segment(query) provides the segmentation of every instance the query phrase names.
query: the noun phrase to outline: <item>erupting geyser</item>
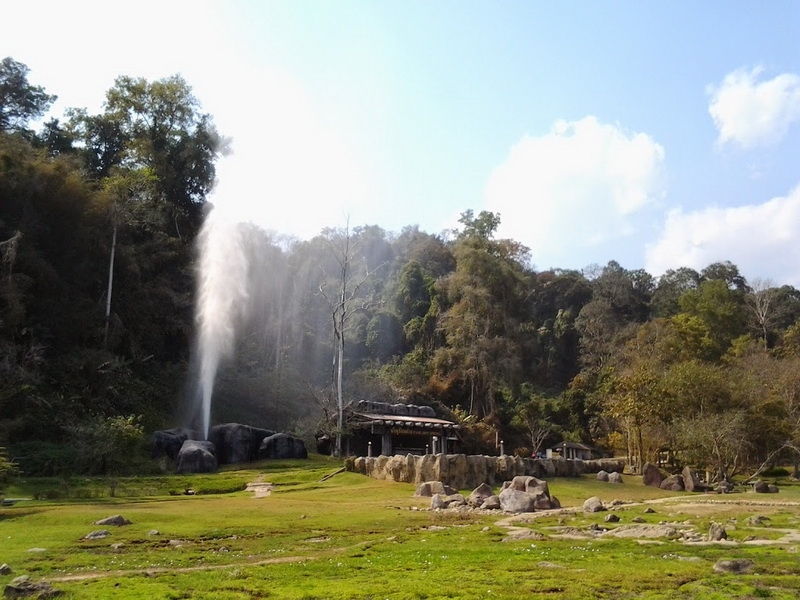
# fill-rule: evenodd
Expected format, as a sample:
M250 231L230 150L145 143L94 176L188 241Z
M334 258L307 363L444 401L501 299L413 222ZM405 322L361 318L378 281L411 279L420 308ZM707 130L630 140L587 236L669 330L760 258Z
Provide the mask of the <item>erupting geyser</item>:
M211 402L217 370L221 360L232 354L238 326L246 309L248 294L248 255L244 247L245 242L237 223L228 221L218 210L211 210L198 237L199 253L198 291L196 309L196 324L197 328L195 365L197 370L197 383L192 408L193 414L192 423L201 423L203 439L208 439L211 409Z

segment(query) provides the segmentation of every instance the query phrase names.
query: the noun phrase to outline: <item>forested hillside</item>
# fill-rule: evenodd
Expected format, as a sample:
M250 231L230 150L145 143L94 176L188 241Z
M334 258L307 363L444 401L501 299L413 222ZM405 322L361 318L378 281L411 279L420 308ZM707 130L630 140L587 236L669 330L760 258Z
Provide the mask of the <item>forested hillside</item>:
M587 442L636 461L653 459L659 447L673 449L683 462L730 475L778 460L796 460L800 439L800 291L760 280L747 282L731 262L713 263L699 272L683 267L657 277L612 262L579 270L535 270L536 257L516 241L494 237L502 215L464 211L458 230L431 235L411 225L396 233L373 226L337 226L307 241L289 239L249 224L239 226L252 283L234 358L221 366L214 401L214 419L295 431L311 439L336 402L339 365L345 403L366 399L431 405L461 422L469 451L496 453L495 441L525 456L564 439ZM98 115L77 108L35 130L29 127L48 109L53 97L29 82L26 66L6 58L0 65L0 443L30 473L109 472L126 468L125 456L150 430L180 425L182 410L191 399L198 238L215 176L214 163L226 144L182 77L156 81L119 77Z

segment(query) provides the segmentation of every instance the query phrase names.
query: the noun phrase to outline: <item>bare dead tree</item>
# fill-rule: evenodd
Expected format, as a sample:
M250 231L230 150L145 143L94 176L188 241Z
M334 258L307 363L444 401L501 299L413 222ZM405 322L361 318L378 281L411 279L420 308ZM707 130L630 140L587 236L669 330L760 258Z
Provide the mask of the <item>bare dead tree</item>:
M745 300L746 304L754 320L757 329L766 349L768 344L768 333L776 318L775 304L778 294L778 289L774 286L774 282L769 279L756 278L751 285L751 291L745 295Z
M343 367L345 352L345 335L349 318L356 309L367 308L370 303L370 299L363 299L358 305L359 294L363 286L382 265L370 270L365 259L363 263L363 269L359 274L355 273L354 264L358 251L358 246L351 232L348 218L339 244L329 241L329 247L338 267L336 278L336 287L332 288L324 283L319 286L319 292L328 304L332 320L334 340L334 348L332 366L332 380L335 384L338 407L337 429L335 455L340 456L342 452L342 441L344 401L343 386Z

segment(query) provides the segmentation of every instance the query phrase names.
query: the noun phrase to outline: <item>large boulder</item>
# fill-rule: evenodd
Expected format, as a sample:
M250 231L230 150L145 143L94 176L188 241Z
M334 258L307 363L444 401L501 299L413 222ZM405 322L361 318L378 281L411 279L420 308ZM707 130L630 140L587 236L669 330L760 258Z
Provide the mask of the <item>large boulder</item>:
M481 504L480 508L486 510L500 510L502 507L500 501L499 496L493 495L485 499L485 501Z
M682 473L681 473L685 490L689 492L704 491L704 487L694 472L687 466L683 468Z
M226 423L213 426L209 432L209 440L214 443L219 464L235 464L251 462L257 459L261 442L267 437L276 433L271 430L257 428L237 423Z
M765 482L761 480L757 480L753 485L753 490L757 493L769 493L769 485Z
M189 439L195 439L198 437L194 431L182 428L175 428L171 429L155 431L152 436L151 441L151 453L153 460L166 456L174 461L177 460L178 455L184 442Z
M466 500L467 504L474 507L479 507L483 505L486 500L494 494L493 490L488 484L483 483L473 490Z
M684 483L684 476L680 474L673 474L664 479L661 483L659 487L664 490L671 491L685 491L686 489Z
M258 459L306 459L308 456L304 441L302 439L283 433L277 433L264 438L259 446Z
M664 480L664 476L656 465L649 463L645 463L642 468L642 478L644 485L655 487L660 487L661 482Z
M550 495L547 482L532 476L516 476L510 481L504 482L499 497L502 509L509 512L531 512L537 510L547 510L560 507L558 501Z
M608 474L608 482L610 483L617 484L621 484L624 482L620 473L615 471Z
M708 537L709 541L719 541L727 539L727 533L725 529L721 524L716 522L712 522L709 528Z
M532 512L535 510L534 503L534 497L522 491L509 487L502 490L499 495L500 506L504 511L516 513Z
M583 511L588 513L601 512L607 510L599 497L593 496L585 501L583 505Z
M177 456L177 473L203 473L216 471L218 464L215 454L214 444L210 441L186 440L183 444Z
M33 581L28 575L22 575L12 580L4 589L4 598L17 598L34 597L42 599L62 596L64 592L54 589L49 583L42 581Z

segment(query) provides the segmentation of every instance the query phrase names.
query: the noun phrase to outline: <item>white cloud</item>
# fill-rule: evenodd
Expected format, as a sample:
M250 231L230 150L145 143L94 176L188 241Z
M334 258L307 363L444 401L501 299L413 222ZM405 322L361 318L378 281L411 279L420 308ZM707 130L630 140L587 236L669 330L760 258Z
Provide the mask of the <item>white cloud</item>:
M671 268L686 266L699 270L717 261L729 260L738 266L740 271L748 278L761 277L792 285L800 285L800 185L786 196L772 199L764 203L731 208L711 208L685 213L678 209L669 212L660 238L647 248L645 268L652 274L658 275Z
M557 121L550 132L540 137L526 136L512 148L506 162L494 170L486 186L486 208L501 215L500 235L518 240L531 248L533 260L539 268L578 266L568 264L567 251L572 252L635 233L634 215L657 203L663 194L664 149L646 134L627 132L617 126L599 123L592 115L575 122Z
M786 134L791 125L800 120L800 76L788 73L782 74L768 81L758 81L763 71L760 66L750 70L740 69L726 75L720 86L710 86L708 91L710 97L709 112L719 133L718 144L734 143L744 149L760 146L769 146L778 143Z

